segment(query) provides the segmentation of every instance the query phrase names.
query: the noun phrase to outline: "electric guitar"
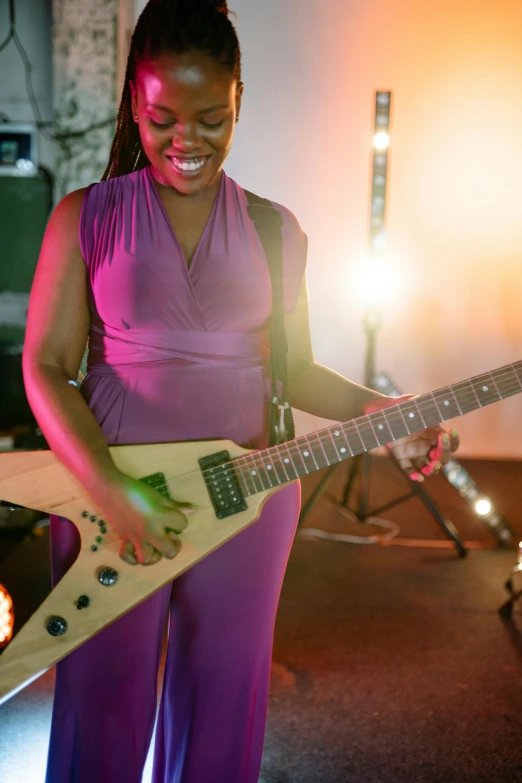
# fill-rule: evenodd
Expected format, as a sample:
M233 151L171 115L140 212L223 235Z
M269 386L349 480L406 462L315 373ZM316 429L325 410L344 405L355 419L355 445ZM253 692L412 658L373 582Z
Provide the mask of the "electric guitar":
M81 535L81 548L77 560L0 656L0 704L84 642L259 518L265 500L284 485L305 475L513 395L522 392L522 361L354 419L261 451L249 451L229 441L204 441L111 447L111 454L119 469L179 501L189 501L197 507L181 537L182 548L174 560L161 559L157 564L145 567L127 565L119 556L120 538L100 516L80 484L50 451L0 453L0 498L11 503L66 517L76 525Z

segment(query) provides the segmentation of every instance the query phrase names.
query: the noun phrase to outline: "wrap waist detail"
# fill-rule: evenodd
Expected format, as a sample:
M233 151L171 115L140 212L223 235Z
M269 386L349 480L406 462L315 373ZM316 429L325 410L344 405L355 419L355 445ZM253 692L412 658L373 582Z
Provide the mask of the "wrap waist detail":
M253 334L216 332L184 331L175 330L168 332L133 332L104 325L102 329L93 324L90 334L87 372L100 375L119 374L128 370L170 366L174 367L229 368L253 368L264 367L270 360L270 344L266 333Z

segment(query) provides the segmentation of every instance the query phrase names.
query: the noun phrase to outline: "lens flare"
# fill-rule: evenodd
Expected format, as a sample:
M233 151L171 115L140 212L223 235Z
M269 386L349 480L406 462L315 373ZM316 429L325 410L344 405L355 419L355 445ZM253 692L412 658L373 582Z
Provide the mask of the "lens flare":
M477 514L481 516L485 516L491 512L492 506L491 502L487 498L482 498L475 503L475 510Z
M376 150L381 151L388 149L390 142L390 138L389 134L383 131L380 131L374 135L373 144Z
M378 307L397 300L403 291L405 284L403 277L403 272L395 259L388 255L379 254L361 262L356 268L353 278L353 284L356 295L366 306Z

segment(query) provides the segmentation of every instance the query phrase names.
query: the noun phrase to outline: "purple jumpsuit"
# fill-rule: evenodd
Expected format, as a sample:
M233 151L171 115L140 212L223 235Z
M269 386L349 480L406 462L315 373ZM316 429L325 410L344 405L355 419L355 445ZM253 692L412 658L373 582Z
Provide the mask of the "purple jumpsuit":
M80 222L80 246L88 269L92 323L88 371L81 390L110 444L141 443L227 438L248 447L265 447L270 364L266 329L271 307L271 285L266 259L240 187L223 173L219 192L189 269L149 168L145 169L89 187L84 197ZM153 783L257 783L264 737L274 623L281 585L296 526L300 500L298 483L286 487L269 500L257 522L79 648L58 665L46 783L139 783L152 734L156 707L157 678L165 623L169 617L169 637L154 756ZM285 310L294 308L306 261L306 238L291 212L276 204L284 217L283 236ZM51 519L53 576L56 583L75 559L80 541L75 527L65 519Z

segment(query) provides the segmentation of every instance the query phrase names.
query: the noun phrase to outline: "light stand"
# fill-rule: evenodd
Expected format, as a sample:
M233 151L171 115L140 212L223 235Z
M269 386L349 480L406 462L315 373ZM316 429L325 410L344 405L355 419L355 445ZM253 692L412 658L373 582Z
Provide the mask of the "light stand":
M444 517L430 496L417 482L411 481L391 454L391 458L404 479L411 486L408 493L393 501L370 511L369 506L369 498L371 475L371 455L366 453L353 459L344 490L342 503L338 506L339 511L348 516L352 514L362 523L416 495L421 500L442 530L454 542L460 557L465 556L466 548L454 525ZM375 96L375 125L370 226L370 249L374 259L386 246L385 228L385 216L391 100L391 91L376 91ZM363 320L363 325L366 338L366 351L364 381L366 387L375 389L375 358L377 334L381 325L379 309L374 305L369 307ZM301 525L318 498L324 493L338 465L334 465L328 469L325 475L303 508L300 517ZM351 510L349 504L357 479L359 479L359 492L355 509Z

